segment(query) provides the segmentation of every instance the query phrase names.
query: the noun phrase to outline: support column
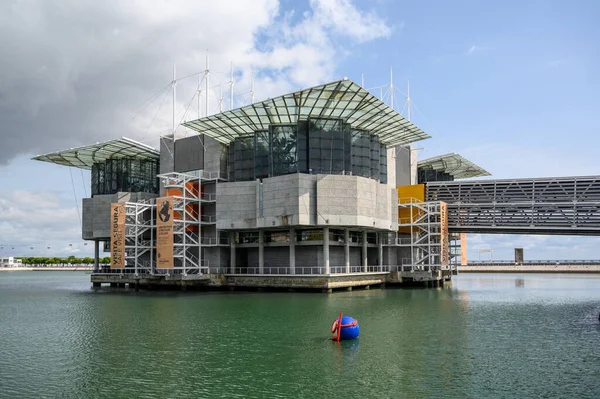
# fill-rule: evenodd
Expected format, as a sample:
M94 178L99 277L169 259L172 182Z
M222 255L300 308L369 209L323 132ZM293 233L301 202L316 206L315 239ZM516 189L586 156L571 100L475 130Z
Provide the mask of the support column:
M93 270L94 272L98 272L99 270L99 240L94 240L94 266Z
M234 231L231 231L229 235L230 255L230 273L235 273L236 263L236 243L235 239L236 235Z
M259 230L259 274L263 274L264 272L264 232L263 230Z
M295 229L291 228L289 232L289 266L290 274L295 274L295 244L296 240L295 233Z
M330 274L329 250L329 227L324 227L323 230L323 256L324 274Z
M362 263L363 268L363 272L367 272L368 261L368 257L367 252L368 254L367 247L367 234L366 230L362 232L362 253L363 265Z
M379 233L377 236L378 248L378 265L380 269L380 271L382 271L383 261L383 233Z
M350 273L350 246L349 229L345 229L344 232L344 249L345 265L345 269L346 273Z

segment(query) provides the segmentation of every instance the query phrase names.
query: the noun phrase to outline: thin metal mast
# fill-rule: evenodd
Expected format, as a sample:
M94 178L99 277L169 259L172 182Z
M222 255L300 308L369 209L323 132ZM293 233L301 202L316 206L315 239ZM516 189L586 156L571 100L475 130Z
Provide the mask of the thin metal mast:
M394 106L394 94L393 77L393 71L391 66L390 68L390 105L393 110Z
M198 119L202 118L201 117L201 73L198 73L198 77L197 96L197 109Z
M233 75L233 62L231 62L230 71L230 80L229 85L230 83L230 105L229 109L232 110L233 108L233 96L234 98L233 90L234 86Z
M407 85L407 94L406 98L407 114L407 118L410 122L411 116L411 108L410 89L410 84L408 80Z
M252 70L251 77L251 103L253 104L255 100L254 83L254 73Z
M206 94L206 102L205 106L206 112L205 116L209 116L209 80L210 76L209 67L209 53L207 49L206 54L206 68L205 72Z
M223 94L222 85L223 87L222 81L219 86L220 89L219 94L220 94L219 101L219 113L223 112Z
M173 64L173 77L172 84L173 104L173 113L172 118L173 116L172 126L172 130L173 134L175 133L176 129L176 66L177 65Z

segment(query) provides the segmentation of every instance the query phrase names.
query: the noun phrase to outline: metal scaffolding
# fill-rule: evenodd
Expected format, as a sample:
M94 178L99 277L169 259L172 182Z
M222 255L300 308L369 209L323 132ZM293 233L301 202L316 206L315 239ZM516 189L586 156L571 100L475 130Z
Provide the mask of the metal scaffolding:
M399 218L399 230L409 230L408 238L399 238L397 244L401 247L410 248L410 258L405 258L400 261L403 268L410 265L412 269L432 271L451 268L449 265L442 265L441 208L440 201L422 202L413 198L399 199L399 209L408 209L408 212L403 212L407 217Z
M125 222L125 268L131 270L132 267L136 276L143 274L154 274L155 266L155 222L156 206L154 200L146 200L148 201L130 202L125 203L125 209L126 213Z

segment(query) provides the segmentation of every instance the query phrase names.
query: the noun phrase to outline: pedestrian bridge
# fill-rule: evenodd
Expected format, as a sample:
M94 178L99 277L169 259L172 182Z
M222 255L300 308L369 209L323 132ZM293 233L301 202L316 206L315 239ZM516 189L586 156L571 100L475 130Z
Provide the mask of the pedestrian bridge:
M528 179L482 180L472 181L430 182L426 184L426 201L444 201L448 206L448 224L450 232L480 233L526 234L595 235L600 235L600 176L585 176L583 177L563 177Z

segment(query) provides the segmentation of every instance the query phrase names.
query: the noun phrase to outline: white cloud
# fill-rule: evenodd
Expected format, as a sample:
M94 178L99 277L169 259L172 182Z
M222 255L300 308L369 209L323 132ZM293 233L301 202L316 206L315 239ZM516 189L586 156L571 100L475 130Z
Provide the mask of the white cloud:
M182 77L204 70L206 49L210 50L211 68L211 112L217 111L219 82L228 82L230 62L234 62L236 74L236 107L249 100L250 74L255 72L257 100L341 77L336 75L336 67L350 48L375 39L389 37L392 31L387 22L368 10L359 9L351 0L309 0L309 10L301 15L282 11L277 0L224 0L209 2L186 0L150 0L81 2L76 0L32 0L25 2L0 2L0 51L3 61L0 65L0 170L0 183L5 191L0 197L0 243L18 244L16 251L34 244L62 251L62 255L78 250L90 252L90 246L74 248L81 243L81 231L68 180L56 182L57 191L12 191L8 181L22 172L8 163L20 154L43 153L123 136L139 139L152 145L158 144L158 136L169 131L172 121L170 92L163 92L147 107L142 107L153 94L169 83L173 63L177 63L177 76ZM197 116L197 105L190 102L197 88L198 75L178 82L178 121L191 103L186 120Z
M81 229L76 207L67 205L67 203L73 204L73 200L69 200L57 191L48 191L36 192L28 190L17 190L11 193L0 193L0 254L10 256L50 256L74 254L80 256L89 256L92 252L93 245L85 245L81 238Z
M472 45L468 50L467 52L468 54L472 54L476 52L481 51L483 48L480 46L476 45Z
M162 96L142 113L138 114L139 107L158 89L169 82L173 62L177 64L178 77L204 70L206 48L211 51L211 87L228 80L229 62L234 61L236 70L236 92L240 94L249 92L251 70L256 73L257 99L337 78L335 69L346 47L389 36L392 30L385 21L368 10L360 10L349 0L310 0L310 9L301 16L281 11L277 0L199 2L187 0L137 0L126 2L115 0L82 3L75 0L34 0L26 2L5 2L0 5L0 50L5 61L0 66L0 116L3 121L0 132L4 144L0 147L0 165L20 153L49 151L122 136L147 139L168 131L171 125L170 98L166 95L161 109L157 112ZM197 86L197 76L178 83L178 109L185 109ZM211 92L211 111L217 111L218 91L215 87ZM248 100L248 95L237 98L237 105ZM189 114L197 116L195 105Z

